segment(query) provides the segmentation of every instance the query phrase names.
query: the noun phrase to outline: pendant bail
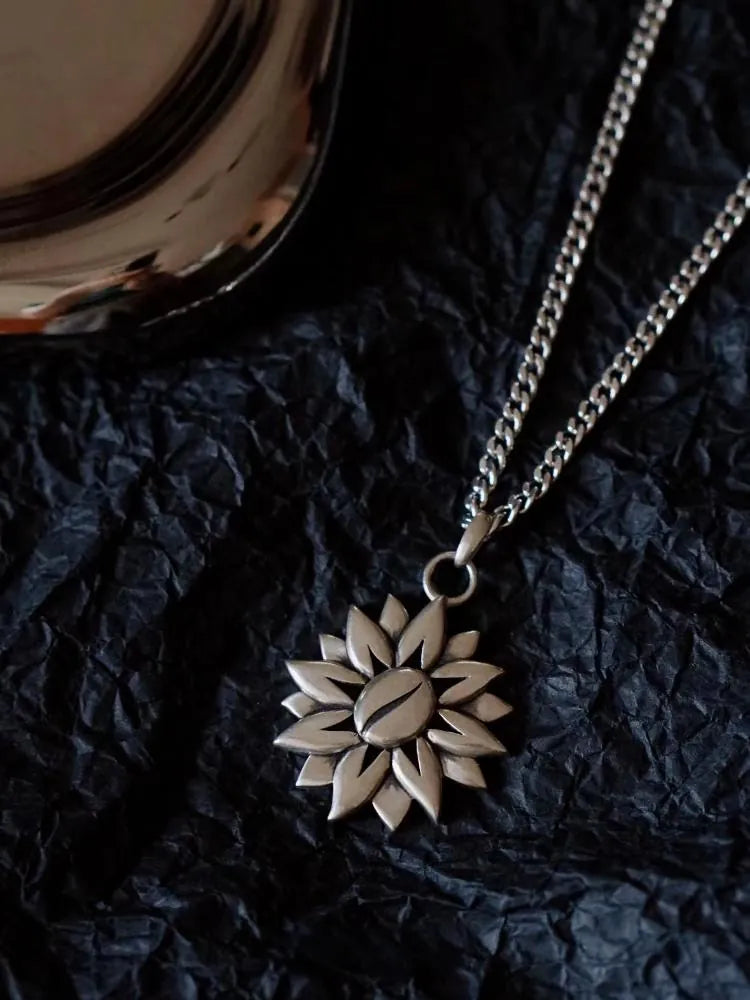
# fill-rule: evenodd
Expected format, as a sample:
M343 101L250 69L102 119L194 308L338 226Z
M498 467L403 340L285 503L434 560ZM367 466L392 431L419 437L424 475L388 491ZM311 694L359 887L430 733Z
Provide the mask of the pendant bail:
M454 560L456 567L463 568L470 564L479 550L491 536L499 526L501 518L496 514L492 514L480 510L472 519L464 531L456 550Z

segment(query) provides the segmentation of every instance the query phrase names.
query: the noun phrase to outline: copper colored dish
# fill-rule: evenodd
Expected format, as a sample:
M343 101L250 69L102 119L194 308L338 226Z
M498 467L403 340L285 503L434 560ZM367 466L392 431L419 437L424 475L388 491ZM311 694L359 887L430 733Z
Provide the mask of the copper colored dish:
M70 4L69 0L26 0L4 19L0 48L0 121L6 152L0 166L0 333L60 332L106 325L106 315L125 312L140 320L187 305L230 287L258 266L285 233L303 205L324 154L337 97L349 12L349 0L127 0L98 0L97 4Z

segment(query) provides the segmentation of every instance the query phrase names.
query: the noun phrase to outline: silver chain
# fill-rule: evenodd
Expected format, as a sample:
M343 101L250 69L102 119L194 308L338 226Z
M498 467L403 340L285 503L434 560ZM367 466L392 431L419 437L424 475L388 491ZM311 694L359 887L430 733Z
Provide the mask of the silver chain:
M750 170L739 182L721 210L642 321L567 422L521 489L489 514L485 511L539 388L565 306L598 215L643 78L672 0L646 0L616 79L576 203L538 311L530 339L503 410L488 441L466 501L465 526L474 523L474 539L467 538L473 529L467 530L455 562L463 566L492 532L511 523L549 490L581 442L645 358L706 271L743 222L750 205Z

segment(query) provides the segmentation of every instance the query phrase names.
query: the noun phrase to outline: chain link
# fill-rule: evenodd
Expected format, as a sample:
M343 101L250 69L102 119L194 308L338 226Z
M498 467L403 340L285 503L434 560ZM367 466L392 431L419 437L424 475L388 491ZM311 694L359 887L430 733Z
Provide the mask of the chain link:
M568 422L564 430L557 433L554 441L534 470L532 480L525 483L518 492L493 512L494 523L493 530L510 524L546 493L558 477L583 438L593 427L659 339L678 310L683 305L702 277L743 222L750 207L750 169L726 201L725 206L688 257L626 343L623 351L617 354Z
M467 521L485 508L512 451L518 434L539 388L566 303L596 221L642 81L661 29L673 0L646 0L615 82L587 169L539 309L523 359L502 412L486 445L486 450L479 463L479 474L474 480L466 503Z
M510 456L523 423L537 393L567 301L599 212L641 84L664 22L673 0L646 0L639 17L609 99L601 127L531 333L530 339L508 397L479 464L479 474L473 481L466 502L466 524L486 507ZM514 519L549 488L577 444L628 378L652 344L646 347L637 331L623 353L618 356L563 432L557 435L555 443L535 471L534 480L504 506ZM659 323L667 323L704 271L692 279L698 264L692 264L695 254L708 252L706 241L710 233L723 231L719 217L683 267L691 265L685 276L680 272L678 286L672 281L659 303L669 294L677 295L670 314L665 321L665 308L658 311ZM726 212L733 218L735 214L728 201ZM743 202L739 188L733 197ZM655 328L651 325L648 329L650 337ZM638 327L645 330L648 320Z

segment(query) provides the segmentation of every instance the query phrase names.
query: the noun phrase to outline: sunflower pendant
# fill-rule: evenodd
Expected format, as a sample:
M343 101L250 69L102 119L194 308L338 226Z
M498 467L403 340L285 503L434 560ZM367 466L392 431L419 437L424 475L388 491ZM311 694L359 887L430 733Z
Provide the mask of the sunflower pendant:
M320 636L321 661L288 661L287 667L299 690L282 703L298 720L275 739L275 746L309 755L296 780L299 787L333 786L329 819L335 821L370 803L390 831L400 825L414 799L435 822L439 817L443 777L470 787L485 788L484 778L476 757L503 754L506 749L485 725L509 713L512 707L485 689L504 672L499 667L472 659L480 636L475 630L446 637L446 598L433 599L412 621L398 599L388 596L377 624L356 607L350 609L344 639L324 634Z

